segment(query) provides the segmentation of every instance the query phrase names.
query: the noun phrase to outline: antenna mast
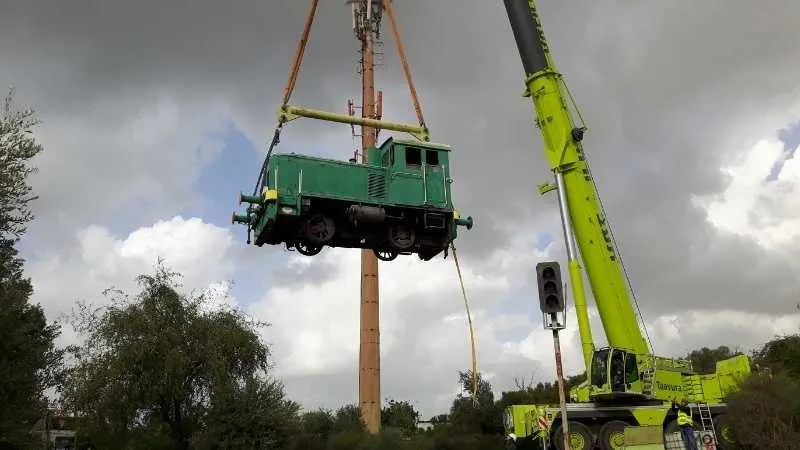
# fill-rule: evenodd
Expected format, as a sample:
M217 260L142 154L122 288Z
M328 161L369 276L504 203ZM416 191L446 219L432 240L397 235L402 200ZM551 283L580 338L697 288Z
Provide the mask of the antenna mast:
M378 260L371 250L362 250L361 263L360 339L359 362L359 404L361 416L369 432L375 434L379 432L381 424L379 298ZM360 71L362 79L362 100L361 113L364 118L377 119L374 84L375 53L374 48L375 44L380 38L380 27L382 16L383 5L381 0L347 0L352 9L352 25L355 36L361 42L360 55ZM361 126L361 162L367 164L367 149L375 146L378 133L377 129ZM348 101L348 114L354 114L353 101ZM357 150L354 157L358 156ZM381 109L380 103L377 108ZM355 128L353 134L355 139Z

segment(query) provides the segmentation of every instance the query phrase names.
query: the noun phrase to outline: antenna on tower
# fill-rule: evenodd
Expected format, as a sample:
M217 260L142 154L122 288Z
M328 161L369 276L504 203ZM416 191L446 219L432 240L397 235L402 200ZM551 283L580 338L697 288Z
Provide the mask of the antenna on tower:
M374 33L374 38L379 40L381 38L380 29L381 20L383 15L383 4L382 0L346 0L345 3L351 5L352 17L352 28L358 40L363 40L368 32Z

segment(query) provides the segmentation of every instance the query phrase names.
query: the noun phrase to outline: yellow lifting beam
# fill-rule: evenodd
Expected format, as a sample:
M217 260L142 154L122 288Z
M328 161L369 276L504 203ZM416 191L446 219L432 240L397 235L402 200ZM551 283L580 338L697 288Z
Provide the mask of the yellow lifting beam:
M287 122L300 117L312 118L327 121L336 122L373 128L383 129L408 133L422 141L429 141L429 133L427 127L420 125L412 125L354 116L324 111L300 106L288 105L283 105L279 109L278 116L279 122Z

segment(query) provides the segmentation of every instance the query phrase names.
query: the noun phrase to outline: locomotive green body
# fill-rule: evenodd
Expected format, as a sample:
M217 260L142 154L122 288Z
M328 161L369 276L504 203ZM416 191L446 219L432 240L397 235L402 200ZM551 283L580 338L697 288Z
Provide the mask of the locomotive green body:
M259 182L260 194L251 196L241 195L241 201L249 203L246 214L233 216L233 222L248 224L256 246L285 244L289 248L309 256L318 254L324 246L372 249L378 258L389 261L401 254L414 254L427 261L448 248L449 244L457 237L457 226L473 227L472 217L462 219L452 203L449 164L450 147L439 144L402 140L390 137L380 146L368 150L367 164L294 154L277 154L271 156Z

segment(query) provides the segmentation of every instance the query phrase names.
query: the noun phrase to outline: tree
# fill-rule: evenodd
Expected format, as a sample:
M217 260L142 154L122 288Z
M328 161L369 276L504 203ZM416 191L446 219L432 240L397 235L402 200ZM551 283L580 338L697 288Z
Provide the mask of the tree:
M31 427L43 414L47 405L43 392L54 384L62 353L55 348L54 341L60 333L59 326L48 324L41 306L28 303L33 291L30 279L25 277L23 270L24 262L15 246L26 230L26 225L33 217L29 204L35 199L27 182L28 175L35 171L28 162L43 149L32 136L32 127L37 123L32 110L19 110L13 106L12 91L4 98L0 118L0 444L21 445L29 439Z
M193 442L212 441L222 437L257 447L279 447L296 427L297 405L285 399L282 386L269 377L269 349L260 341L257 329L262 324L251 320L240 311L205 308L208 298L206 294L187 296L178 292L177 275L159 263L155 274L138 276L141 290L133 299L114 289L106 292L113 302L109 306L92 310L83 304L75 316L75 327L86 339L82 345L70 348L76 362L68 369L63 391L65 407L86 419L85 431L95 446L119 448L165 448L188 449Z
M800 440L800 381L781 373L776 375L762 374L753 374L744 382L741 390L731 395L728 401L728 415L736 448L781 449L795 448Z
M333 417L332 431L336 432L361 433L366 432L366 427L361 416L360 409L357 405L352 404L339 407Z
M48 324L43 310L40 305L30 305L29 300L32 293L31 280L23 276L23 260L17 256L17 251L10 240L0 240L0 443L20 445L29 438L31 429L37 420L42 417L46 407L44 391L54 385L56 372L61 358L61 352L55 348L54 341L59 336L59 329L56 325Z
M466 432L487 434L502 433L502 412L495 403L491 384L478 373L477 378L477 391L473 393L472 372L468 370L464 372L459 371L459 382L462 387L462 392L458 394L451 407L449 417L449 424L458 432Z
M199 433L191 447L195 449L240 448L282 448L289 442L290 438L300 430L298 417L299 405L284 398L283 384L276 380L263 380L252 376L245 379L243 387L235 384L229 389L222 389L211 407L206 412L206 416L203 421L204 429Z
M417 428L417 424L419 420L419 414L411 404L407 401L397 401L389 398L386 406L383 407L381 416L382 420L382 425L386 427L399 429L404 436L409 436L415 433Z
M692 363L692 367L695 372L699 374L713 374L716 370L716 362L727 359L740 354L742 352L732 351L728 346L721 346L713 350L706 347L692 351L687 357Z
M539 382L534 386L532 380L529 384L515 379L517 390L502 392L501 397L498 401L501 410L508 406L518 404L558 404L560 400L558 388L558 381L548 382ZM570 388L577 386L586 379L585 371L579 374L566 377L564 381L565 393L568 397Z
M788 376L800 381L800 334L794 334L781 337L772 340L767 343L760 349L754 353L752 359L755 364L762 368L766 368L773 372L783 372Z
M40 123L32 109L19 109L14 106L13 97L13 88L3 99L2 111L0 113L0 238L16 240L25 232L27 223L34 218L29 204L38 197L32 195L32 189L28 184L28 176L37 170L29 165L30 160L44 149L33 137L32 128Z
M333 429L335 420L333 413L329 410L320 408L320 409L313 411L308 411L302 414L301 419L302 432L317 440L323 441L326 439Z

